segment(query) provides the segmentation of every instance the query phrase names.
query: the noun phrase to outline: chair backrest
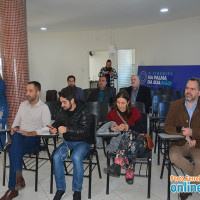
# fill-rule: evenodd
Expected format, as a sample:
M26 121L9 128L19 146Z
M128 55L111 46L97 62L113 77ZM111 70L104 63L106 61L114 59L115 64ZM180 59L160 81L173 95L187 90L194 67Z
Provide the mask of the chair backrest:
M179 90L181 91L176 91L175 94L175 99L180 99L185 97L185 90Z
M120 88L119 91L120 92L123 90L127 89L129 87L122 87L124 88Z
M166 117L171 104L171 102L160 102L158 106L158 117Z
M97 122L102 122L106 121L106 118L108 114L109 104L105 102L88 102L86 103L89 113L92 114L93 114L97 116Z
M153 114L157 114L158 110L158 104L161 102L169 102L173 100L173 96L169 95L155 95L157 96L153 96L152 101L152 112Z
M47 90L46 93L46 102L53 101L57 101L57 91L55 90Z
M132 102L131 105L131 107L136 107L141 113L145 113L145 104L142 102Z
M158 88L159 91L163 91L164 96L165 95L169 95L173 96L173 88L171 87L162 87Z
M91 93L92 92L97 88L89 88L87 89L83 89L83 92L85 96L85 100L87 101L89 97L89 96Z
M90 114L90 132L92 136L93 134L93 144L96 145L96 137L97 123L97 116L93 114Z
M141 113L142 117L142 124L144 132L144 133L149 134L150 132L150 127L149 129L150 125L149 116L147 113Z
M164 91L158 90L151 90L153 89L150 90L151 96L152 97L158 95L164 95Z
M51 115L51 120L55 120L55 116L56 112L60 107L61 105L60 101L48 101L50 102L45 102L49 108Z

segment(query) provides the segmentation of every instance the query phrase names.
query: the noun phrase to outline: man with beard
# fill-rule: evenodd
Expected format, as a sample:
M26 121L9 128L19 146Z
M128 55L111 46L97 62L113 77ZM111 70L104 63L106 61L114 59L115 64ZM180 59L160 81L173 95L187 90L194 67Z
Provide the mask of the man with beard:
M145 86L140 85L140 81L139 76L136 75L132 75L131 78L131 86L125 89L128 92L131 99L131 103L138 102L143 102L145 105L145 113L149 113L149 110L152 104L151 94L150 92L150 88Z
M190 176L194 176L196 177L200 175L200 97L199 99L200 93L200 79L196 78L190 78L187 83L185 91L185 98L177 100L171 104L167 117L165 122L164 129L168 134L173 134L177 135L177 134L185 136L185 140L178 141L173 143L170 148L169 154L171 162L177 166ZM185 193L179 193L179 199L184 200L193 194L185 191ZM194 163L193 165L189 160L184 157L189 156L193 159ZM194 182L195 185L200 183Z
M23 155L31 153L35 151L40 145L40 138L34 136L49 132L49 129L45 126L51 123L51 115L48 106L39 99L39 95L41 90L41 86L39 82L33 81L27 84L26 90L26 94L27 100L21 103L14 121L11 130L11 145L9 150L10 166L9 182L8 187L9 188L5 194L0 200L10 200L18 196L18 190L25 188L25 183L24 179L22 175L22 169Z
M70 157L73 163L73 176L72 189L74 192L73 196L73 200L81 200L81 195L83 179L84 171L83 164L83 160L85 156L90 150L90 145L92 142L92 135L90 134L89 115L87 109L83 103L79 101L77 103L75 96L76 96L76 92L74 87L69 86L59 91L59 96L62 108L56 113L55 121L50 129L51 134L55 134L58 132L63 135L64 141L55 151L53 155L53 160L54 172L56 183L57 192L56 193L53 200L58 200L62 199L65 193L66 187L65 174L63 161L68 157L68 151L73 148L73 151Z
M79 100L84 102L85 100L85 96L83 90L75 85L75 76L71 75L69 76L68 76L67 80L68 86L71 86L75 88L76 94L76 100Z

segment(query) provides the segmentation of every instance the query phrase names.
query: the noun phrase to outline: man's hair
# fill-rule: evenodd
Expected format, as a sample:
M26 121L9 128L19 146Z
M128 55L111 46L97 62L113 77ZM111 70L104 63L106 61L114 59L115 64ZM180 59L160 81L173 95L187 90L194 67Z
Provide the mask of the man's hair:
M191 78L186 82L188 83L190 81L196 81L198 85L198 89L200 92L200 79L198 78L193 77Z
M109 59L105 62L110 62L111 64L111 60Z
M101 79L99 78L104 77L106 79L106 76L104 75L102 75L98 78ZM107 81L108 80L106 80L106 81Z
M140 79L138 75L133 75L135 74L131 75L131 77L132 79L132 76L136 76L138 79L139 81Z
M67 87L62 89L58 94L59 94L59 97L61 97L65 98L70 101L74 98L75 100L76 98L76 89L75 88L71 86L67 86Z
M29 81L27 85L32 84L33 84L36 91L41 91L41 84L39 82L35 81L30 81L30 83Z
M71 75L67 77L67 81L71 78L73 78L75 82L75 76Z

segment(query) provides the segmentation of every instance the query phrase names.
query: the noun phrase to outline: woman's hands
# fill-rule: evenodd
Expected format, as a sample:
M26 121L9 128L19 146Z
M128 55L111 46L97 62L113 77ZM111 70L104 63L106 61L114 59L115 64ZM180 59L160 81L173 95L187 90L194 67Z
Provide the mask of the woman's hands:
M129 130L129 126L125 124L120 124L119 126L115 123L117 122L114 122L111 127L111 130L114 131L118 130L123 131L128 131Z

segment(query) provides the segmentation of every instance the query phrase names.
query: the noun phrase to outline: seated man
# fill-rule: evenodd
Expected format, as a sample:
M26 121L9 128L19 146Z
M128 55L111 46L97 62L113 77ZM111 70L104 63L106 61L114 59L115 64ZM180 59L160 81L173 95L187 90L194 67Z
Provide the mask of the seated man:
M131 103L134 102L143 102L145 105L145 113L149 113L149 108L151 107L152 103L151 95L150 90L151 89L145 86L140 85L140 83L139 76L135 75L132 75L131 78L131 85L133 85L127 88L126 89L126 90L129 94L131 99Z
M89 118L89 114L85 105L81 102L76 102L76 97L75 99L76 93L75 88L68 86L60 91L59 94L62 108L56 113L56 117L55 121L52 126L55 128L50 128L50 133L55 134L58 132L63 135L64 141L56 150L53 155L53 160L54 172L56 183L57 191L54 197L54 200L58 200L62 199L65 193L66 187L64 166L63 161L67 158L69 149L74 149L70 157L73 163L73 176L72 189L74 192L73 196L73 200L81 200L81 195L83 179L84 171L83 164L83 160L86 155L90 149L90 145L92 142L92 136L90 132Z
M18 190L25 188L25 182L22 176L22 169L23 155L31 153L35 151L40 145L40 138L35 136L49 131L46 125L50 124L51 118L50 112L48 106L39 99L39 95L41 90L41 86L39 82L34 81L28 83L26 88L26 94L27 100L21 103L18 111L12 126L11 133L11 145L9 150L10 166L9 182L8 187L9 188L5 194L0 200L10 200L18 196Z
M68 76L67 80L68 84L68 86L71 86L75 88L76 92L76 100L79 100L85 102L85 96L83 90L75 85L75 77L73 75L69 75L71 76Z
M114 89L115 88L107 87L106 88L107 80L106 82L106 78L105 76L101 76L99 79L99 81L98 88L94 89L94 90L90 95L89 94L88 101L97 102L103 102L110 103L108 104L112 107L115 101L116 95Z
M172 103L170 108L165 122L164 129L168 134L175 134L175 135L179 134L185 136L185 140L178 141L173 143L170 148L169 154L171 162L180 168L187 174L190 176L200 176L200 98L199 100L200 92L200 79L196 78L190 78L187 83L185 91L185 98L177 100ZM180 193L178 197L182 200L186 199L193 194L191 193ZM191 156L194 162L194 166L187 158L186 160L185 156ZM199 184L198 182L194 184Z

